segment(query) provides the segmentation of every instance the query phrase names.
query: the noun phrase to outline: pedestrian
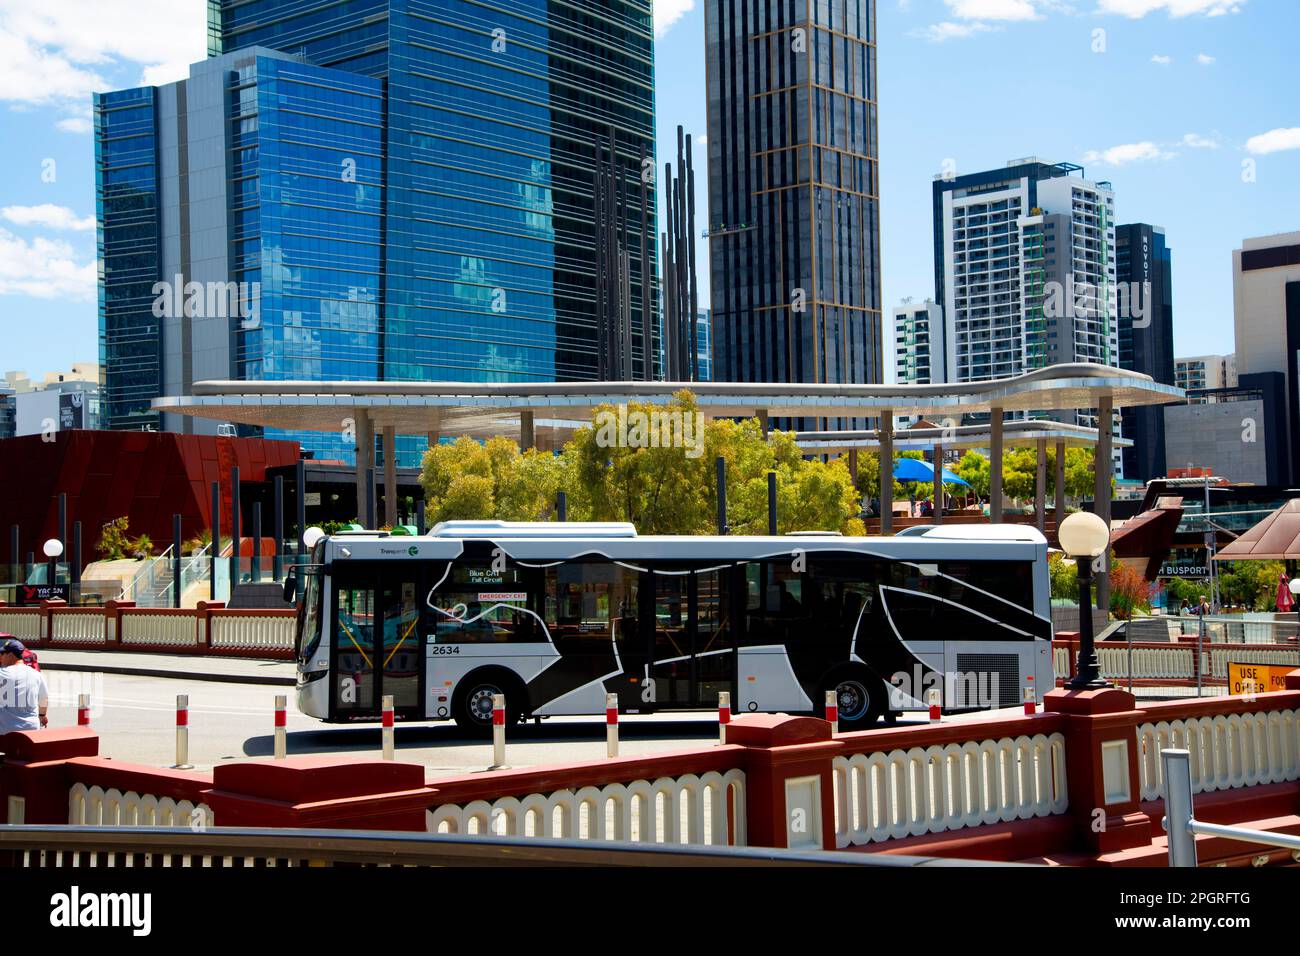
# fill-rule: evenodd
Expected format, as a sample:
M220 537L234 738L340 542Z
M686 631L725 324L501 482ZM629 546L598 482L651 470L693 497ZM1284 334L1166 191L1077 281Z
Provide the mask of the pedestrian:
M40 729L47 726L48 692L46 682L40 672L22 663L26 648L20 641L10 638L0 643L0 735L16 731Z

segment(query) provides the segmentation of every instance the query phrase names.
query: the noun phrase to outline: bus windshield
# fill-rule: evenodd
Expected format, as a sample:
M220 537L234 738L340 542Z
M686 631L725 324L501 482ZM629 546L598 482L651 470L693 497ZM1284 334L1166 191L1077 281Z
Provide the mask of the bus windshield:
M299 660L305 663L313 656L321 640L321 609L323 567L318 566L305 566L297 569L298 583L302 598L299 604L297 629L298 631L297 652Z

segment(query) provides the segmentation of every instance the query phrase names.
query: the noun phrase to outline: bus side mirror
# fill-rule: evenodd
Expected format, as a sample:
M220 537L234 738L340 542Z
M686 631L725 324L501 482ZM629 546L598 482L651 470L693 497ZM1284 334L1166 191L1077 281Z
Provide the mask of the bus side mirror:
M296 594L296 574L291 570L285 577L283 588L283 599L286 604L290 603L294 603Z

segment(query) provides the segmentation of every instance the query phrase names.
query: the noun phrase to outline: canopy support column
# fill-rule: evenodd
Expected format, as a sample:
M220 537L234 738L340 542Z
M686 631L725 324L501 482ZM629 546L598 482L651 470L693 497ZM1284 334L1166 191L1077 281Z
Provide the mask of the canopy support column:
M1035 516L1037 529L1041 532L1045 532L1046 518L1047 443L1046 439L1038 439L1037 444L1036 478L1035 489Z
M1057 441L1056 446L1055 492L1055 525L1058 530L1065 517L1066 505L1065 479L1066 457L1066 445L1064 441Z
M535 433L534 412L529 410L520 412L520 441L519 445L521 452L535 447Z
M371 498L369 480L374 464L374 446L375 442L374 425L365 409L357 409L355 413L356 463L356 480L357 522L365 525L368 515L368 503Z
M1097 424L1098 438L1094 460L1094 468L1096 480L1095 493L1095 511L1105 522L1108 530L1111 523L1111 485L1113 473L1113 453L1112 449L1114 406L1114 397L1107 396L1099 399ZM1096 608L1108 611L1110 600L1109 572L1110 568L1110 547L1103 556L1102 571L1096 582Z
M933 467L934 471L933 484L933 507L932 512L934 524L938 525L942 523L942 517L944 498L944 486L942 478L943 470L943 444L935 444L933 450Z
M893 409L882 409L878 431L879 439L880 531L882 535L889 535L893 533L892 513L894 456L893 451Z
M396 472L396 433L395 426L388 425L383 428L383 435L385 519L385 524L391 528L398 523L398 499Z
M1003 430L1004 413L1002 408L994 406L991 410L990 425L990 482L989 493L990 503L989 507L990 521L996 524L1003 521L1003 455L1004 451Z

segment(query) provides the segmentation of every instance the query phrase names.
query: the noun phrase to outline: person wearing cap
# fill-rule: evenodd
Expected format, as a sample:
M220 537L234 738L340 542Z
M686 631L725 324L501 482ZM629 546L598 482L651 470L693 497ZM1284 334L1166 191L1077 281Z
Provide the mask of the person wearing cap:
M40 672L22 663L26 648L19 640L9 638L0 643L0 735L23 730L34 730L47 726L48 691L46 683Z

